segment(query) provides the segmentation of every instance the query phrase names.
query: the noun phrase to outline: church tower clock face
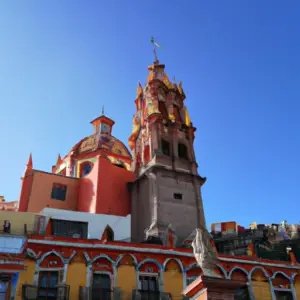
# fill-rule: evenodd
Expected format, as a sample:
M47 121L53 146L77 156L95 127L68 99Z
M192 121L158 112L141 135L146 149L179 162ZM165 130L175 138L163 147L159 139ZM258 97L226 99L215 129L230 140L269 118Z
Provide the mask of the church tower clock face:
M100 133L109 133L110 131L110 126L104 123L101 123L100 126Z

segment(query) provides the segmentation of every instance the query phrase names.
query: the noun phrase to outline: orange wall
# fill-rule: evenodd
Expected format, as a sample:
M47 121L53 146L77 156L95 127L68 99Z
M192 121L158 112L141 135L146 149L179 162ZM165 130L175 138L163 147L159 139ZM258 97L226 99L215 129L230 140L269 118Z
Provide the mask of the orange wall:
M211 230L214 231L215 231L216 227L219 226L221 227L221 232L225 232L229 231L230 232L235 231L237 230L237 226L236 222L232 222L234 221L230 222L225 222L215 223L211 224Z
M131 196L127 188L127 183L135 180L136 178L135 174L122 168L112 165L110 162L103 158L101 158L101 166L105 167L105 172L100 170L99 175L97 195L97 213L108 213L116 215L125 216L131 213Z
M47 206L53 208L62 209L77 210L77 201L79 184L79 180L75 178L66 177L44 172L38 171L33 170L32 183L27 186L27 182L23 184L21 195L24 199L28 198L29 200L28 207L25 211L34 212L36 213L39 212ZM63 201L51 199L51 195L53 183L58 183L67 185L67 189L66 200ZM21 209L21 202L20 205L20 210L24 212L24 207L23 203Z
M20 195L19 210L20 211L24 212L27 211L29 200L30 193L32 185L33 179L33 171L27 171L22 181L21 191Z
M88 175L80 179L80 184L78 204L78 210L86 212L95 213L112 214L122 216L126 216L131 213L130 194L127 189L127 183L135 180L135 174L122 168L112 165L108 159L99 156L96 161L92 170Z

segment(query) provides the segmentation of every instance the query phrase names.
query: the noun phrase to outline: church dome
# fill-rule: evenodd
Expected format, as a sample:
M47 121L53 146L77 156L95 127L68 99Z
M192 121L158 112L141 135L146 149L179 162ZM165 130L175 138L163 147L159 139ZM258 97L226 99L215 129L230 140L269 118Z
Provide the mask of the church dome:
M91 135L80 140L76 145L72 147L68 155L62 159L59 155L56 166L53 166L53 172L57 174L78 177L83 177L91 171L96 160L99 155L106 158L114 165L130 170L131 162L131 154L123 142L112 135L112 128L115 122L103 114L91 122L94 127L94 134Z
M114 164L118 165L122 165L128 169L130 168L131 155L125 144L115 137L106 133L100 134L94 134L90 136L83 139L73 147L71 151L73 152L73 157L82 156L88 155L94 152L103 156L105 156Z

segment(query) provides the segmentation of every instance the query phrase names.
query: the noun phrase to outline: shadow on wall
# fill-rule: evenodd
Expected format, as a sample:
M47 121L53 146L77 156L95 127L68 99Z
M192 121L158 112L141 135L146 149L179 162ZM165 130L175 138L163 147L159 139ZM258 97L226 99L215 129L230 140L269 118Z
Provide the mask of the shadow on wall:
M91 179L87 178L81 178L80 181L78 196L78 203L77 210L79 211L86 212L95 213L96 203L95 204L96 201L94 189L94 185Z
M131 213L131 196L127 188L127 183L135 180L135 174L132 172L114 165L110 162L104 158L100 158L101 168L99 168L97 187L97 200L96 209L97 213L101 213L110 214L121 216L126 216Z
M77 207L78 211L101 214L105 214L122 216L126 216L131 213L130 204L130 194L127 189L127 183L135 180L135 174L123 168L113 165L106 157L98 156L97 160L89 174L80 179L78 198L78 205Z

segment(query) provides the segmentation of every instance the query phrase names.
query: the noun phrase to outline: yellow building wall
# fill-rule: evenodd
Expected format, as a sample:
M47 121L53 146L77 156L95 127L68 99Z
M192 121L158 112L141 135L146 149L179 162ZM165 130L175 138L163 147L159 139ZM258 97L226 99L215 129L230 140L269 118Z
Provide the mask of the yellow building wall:
M165 293L169 293L171 294L173 299L180 298L182 297L182 292L184 287L183 284L183 277L179 266L177 262L172 260L168 262L165 272L163 273L164 287L164 291Z
M66 282L66 284L70 285L70 298L68 299L79 299L79 290L80 286L85 286L86 284L86 264L81 262L72 262L68 267Z
M25 265L27 269L26 271L20 273L19 278L16 289L15 300L22 300L22 285L27 283L28 284L32 284L34 279L34 275L36 266L35 261L26 259L25 261Z
M132 299L132 291L137 288L136 287L136 274L135 267L133 266L122 265L117 268L117 276L116 287L122 289L120 290L124 293L122 295L122 299L127 300Z
M272 300L272 296L269 283L264 281L252 281L252 287L254 295L256 300Z
M1 227L5 220L6 220L10 221L11 225L11 233L15 234L24 235L24 223L25 225L26 223L28 232L33 231L34 225L35 215L34 213L26 212L5 211L0 211L0 225Z
M178 272L175 272L171 270L170 270L163 273L164 279L164 292L166 293L170 293L172 297L172 299L176 299L181 297L183 289L183 280L182 273L177 271Z

